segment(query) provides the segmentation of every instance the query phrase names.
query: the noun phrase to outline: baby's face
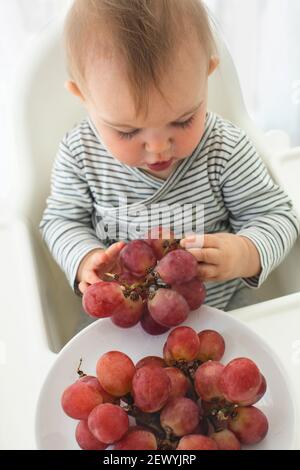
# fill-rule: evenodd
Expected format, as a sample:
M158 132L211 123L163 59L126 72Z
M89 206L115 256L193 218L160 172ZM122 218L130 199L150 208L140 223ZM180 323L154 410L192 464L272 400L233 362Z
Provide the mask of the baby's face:
M162 88L163 95L167 97L167 101L154 89L150 90L149 109L146 117L136 117L134 103L128 89L122 64L102 59L90 66L87 80L90 93L90 98L84 101L90 116L100 135L102 142L109 152L118 160L124 164L142 169L161 178L166 178L181 161L191 155L199 143L204 133L207 108L207 93L208 71L207 59L198 46L187 50L179 51L171 69L165 78Z

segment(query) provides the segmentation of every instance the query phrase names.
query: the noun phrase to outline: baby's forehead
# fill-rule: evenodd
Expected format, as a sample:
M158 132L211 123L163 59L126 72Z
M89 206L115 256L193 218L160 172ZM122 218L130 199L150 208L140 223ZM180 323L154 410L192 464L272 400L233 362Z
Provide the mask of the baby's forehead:
M152 104L153 114L165 111L168 104L170 110L174 110L174 118L185 112L202 98L207 77L208 63L206 52L200 44L196 34L191 34L189 38L179 42L170 53L169 59L158 72L159 84L150 81L141 83L142 92L145 98L142 107L147 107L145 95ZM104 109L106 114L118 115L122 109L129 117L139 114L136 102L136 91L129 79L132 69L127 64L121 49L115 43L112 37L100 35L94 41L91 37L85 65L85 82L94 108L100 112ZM162 97L158 92L158 87L166 100L162 101ZM171 119L172 115L168 112L165 119Z
M110 75L112 78L116 77L123 81L128 74L128 65L122 51L114 42L113 38L105 37L102 39L97 34L95 38L91 37L87 48L87 52L85 58L85 76L89 79L96 75L97 79ZM199 73L199 68L206 73L208 69L208 60L206 52L195 35L191 35L190 39L186 38L185 42L179 40L177 46L170 54L169 60L163 70L159 71L162 78L168 80L172 84L172 78L179 74L184 74L188 71L194 70L195 73ZM199 80L203 77L200 73Z
M69 70L84 92L88 89L93 93L99 92L99 86L110 94L118 94L120 87L128 84L134 97L137 110L145 105L145 97L153 84L159 89L162 83L166 88L178 89L178 93L187 93L177 83L185 75L186 88L190 88L195 76L202 82L202 72L208 69L208 57L212 56L213 42L207 16L201 0L167 0L156 2L141 0L137 2L113 0L74 0L74 5L66 23L66 42L69 64Z
M148 100L149 106L146 115L137 113L134 99L123 68L112 63L98 64L98 68L94 62L89 78L89 87L92 100L91 103L93 110L99 117L111 123L119 123L134 127L155 127L165 122L171 122L176 120L182 115L188 112L197 104L205 99L205 91L206 87L205 74L201 75L200 68L195 73L190 69L185 72L187 73L166 75L165 83L161 86L162 90L162 94L153 86L145 91L148 95Z

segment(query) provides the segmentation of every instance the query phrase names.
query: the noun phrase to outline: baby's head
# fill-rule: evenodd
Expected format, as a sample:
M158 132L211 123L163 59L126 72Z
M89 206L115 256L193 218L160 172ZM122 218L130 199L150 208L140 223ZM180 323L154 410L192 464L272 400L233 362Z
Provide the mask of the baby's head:
M116 159L130 166L142 168L160 177L166 177L179 161L190 156L200 142L204 131L207 108L208 77L218 65L215 43L205 8L200 0L75 0L65 23L65 42L70 80L65 84L68 90L81 99L105 146Z

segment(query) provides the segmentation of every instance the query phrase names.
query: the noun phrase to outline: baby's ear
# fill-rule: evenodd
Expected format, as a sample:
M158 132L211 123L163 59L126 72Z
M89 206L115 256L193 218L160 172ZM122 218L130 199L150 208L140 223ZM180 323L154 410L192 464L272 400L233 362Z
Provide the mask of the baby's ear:
M69 92L74 96L78 98L83 102L85 101L83 96L79 88L75 82L70 80L67 80L64 85L65 89Z
M215 55L210 58L209 68L208 71L208 75L211 75L216 69L219 65L220 64L220 60L218 56L216 55Z

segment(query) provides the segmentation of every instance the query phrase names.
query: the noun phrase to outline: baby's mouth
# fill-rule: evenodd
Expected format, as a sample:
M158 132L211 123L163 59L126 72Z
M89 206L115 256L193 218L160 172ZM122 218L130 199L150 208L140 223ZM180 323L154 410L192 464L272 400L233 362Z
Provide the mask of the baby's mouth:
M174 160L173 158L169 160L164 162L160 162L153 164L147 164L147 166L150 170L155 171L162 171L170 167Z

